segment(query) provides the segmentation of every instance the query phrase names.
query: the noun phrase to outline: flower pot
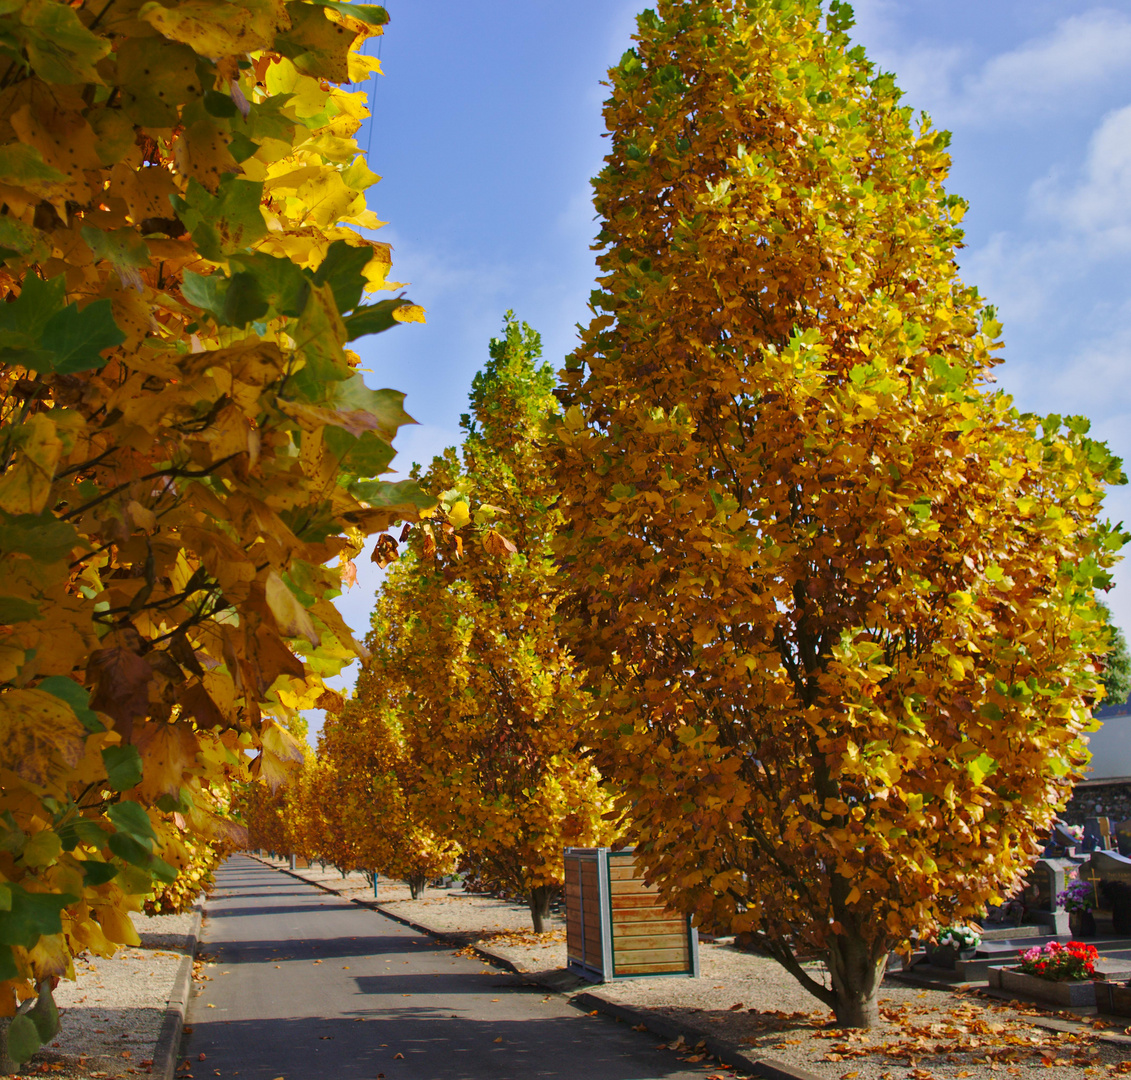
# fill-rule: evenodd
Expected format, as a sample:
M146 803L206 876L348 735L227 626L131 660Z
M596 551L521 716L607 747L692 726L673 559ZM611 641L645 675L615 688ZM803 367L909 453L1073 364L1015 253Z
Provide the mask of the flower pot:
M1096 936L1097 930L1095 917L1091 911L1070 912L1070 930L1074 938L1090 938Z
M1096 990L1091 979L1068 981L1052 981L1011 968L1003 967L991 967L988 974L990 987L1000 989L1024 998L1065 1008L1090 1007L1096 1004Z
M926 951L928 962L937 967L954 971L957 961L975 960L977 948L956 949L953 945L939 945L927 942Z

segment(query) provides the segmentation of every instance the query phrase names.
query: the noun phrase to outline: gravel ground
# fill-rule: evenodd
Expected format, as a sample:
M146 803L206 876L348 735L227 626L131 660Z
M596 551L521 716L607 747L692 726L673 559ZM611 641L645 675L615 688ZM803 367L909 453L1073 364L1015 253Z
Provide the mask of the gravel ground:
M134 914L132 918L142 940L141 948L122 948L109 960L85 954L75 960L76 982L61 981L54 995L61 1014L60 1030L54 1041L24 1066L24 1073L44 1073L72 1080L121 1077L149 1072L169 995L186 948L193 920L192 914L150 917Z
M882 1026L868 1032L844 1031L831 1026L832 1015L775 962L739 951L727 944L700 945L701 978L640 978L594 986L590 992L608 1001L661 1014L711 1036L743 1046L750 1054L804 1069L825 1080L981 1080L992 1077L1077 1078L1131 1074L1131 1047L1100 1042L1090 1032L1124 1030L1097 1020L1069 1032L1053 1032L1031 1023L1034 1018L1080 1018L970 993L929 990L886 984L881 994ZM413 902L403 884L378 879L378 901L383 908L433 929L463 935L536 977L565 967L564 922L554 918L550 932L540 937L529 931L529 916L523 905L446 890L430 890ZM342 876L316 867L297 873L349 895L372 900L373 891L361 875ZM693 1044L671 1048L688 1055Z

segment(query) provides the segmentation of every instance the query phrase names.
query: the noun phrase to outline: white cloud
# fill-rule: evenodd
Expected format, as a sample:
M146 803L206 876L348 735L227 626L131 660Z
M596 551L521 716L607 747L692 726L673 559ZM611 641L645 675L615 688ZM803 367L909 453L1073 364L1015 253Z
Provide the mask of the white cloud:
M1035 211L1056 222L1085 241L1093 255L1131 251L1131 105L1108 114L1092 137L1079 182L1075 187L1065 187L1052 175L1034 185L1032 196Z
M1097 88L1131 71L1131 18L1121 12L1099 8L1062 20L1051 33L993 58L978 72L962 81L959 102L966 119L1034 116L1069 106L1082 92Z
M1102 6L1060 20L1051 31L977 64L972 46L927 44L898 40L895 28L899 15L891 0L869 0L857 7L859 17L856 38L867 46L869 56L883 67L896 71L908 104L931 112L944 127L985 127L1008 121L1032 121L1075 110L1096 92L1115 85L1131 75L1131 15Z

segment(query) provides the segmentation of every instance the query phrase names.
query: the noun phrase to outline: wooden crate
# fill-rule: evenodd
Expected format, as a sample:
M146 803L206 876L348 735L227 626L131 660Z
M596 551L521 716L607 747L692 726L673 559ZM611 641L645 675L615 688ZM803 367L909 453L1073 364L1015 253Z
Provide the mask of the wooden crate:
M688 918L666 908L655 886L646 886L632 850L615 851L605 848L570 848L565 851L565 894L567 929L567 966L592 982L649 975L671 975L698 976L698 937Z

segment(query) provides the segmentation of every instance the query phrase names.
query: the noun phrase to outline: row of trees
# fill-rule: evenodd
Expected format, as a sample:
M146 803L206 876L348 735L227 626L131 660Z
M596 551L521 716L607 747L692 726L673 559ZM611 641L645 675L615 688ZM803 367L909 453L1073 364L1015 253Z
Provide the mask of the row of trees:
M809 0L664 0L639 18L636 45L611 72L606 167L595 183L601 272L590 321L555 393L549 372L532 364L535 337L512 319L473 388L462 461L450 450L421 479L447 514L377 548L394 565L379 595L367 664L352 706L329 721L314 775L383 818L380 792L354 787L352 738L369 724L373 747L388 746L408 819L460 844L462 860L529 897L536 916L565 842L631 841L670 902L713 930L746 931L848 1026L871 1026L888 952L938 924L973 917L1018 886L1087 760L1085 736L1113 635L1095 598L1128 535L1099 516L1106 485L1125 482L1119 464L1079 418L1023 416L992 384L1001 326L955 265L965 203L945 191L947 137L900 103L900 91L849 42L850 8ZM800 960L821 956L829 976L821 983Z
M294 788L277 796L287 809L273 817L291 833L252 833L257 845L321 858L340 866L377 868L418 885L458 865L484 886L526 899L535 930L540 931L562 877L562 847L608 843L616 832L608 821L612 798L601 785L586 739L593 707L554 623L560 595L550 544L560 525L550 466L538 444L546 416L555 408L553 371L540 358L539 336L508 313L502 337L491 341L489 362L473 384L462 455L449 448L419 480L445 511L443 521L425 523L379 545L376 556L390 566L365 643L370 650L353 699L326 719L317 753Z
M224 846L243 839L229 811L232 786L253 777L277 781L303 752L282 721L320 698L323 680L362 651L331 602L364 537L433 504L414 483L382 482L404 414L399 393L366 387L351 342L422 314L403 298L364 303L364 293L385 289L390 249L361 235L379 225L364 196L375 180L353 138L365 114L365 96L339 86L367 79L376 65L357 50L387 20L383 8L325 0L201 0L163 5L122 0L37 0L0 9L0 349L0 1071L29 1056L54 1030L51 990L84 949L104 956L138 940L129 913L184 900L161 889L184 871L180 888Z

